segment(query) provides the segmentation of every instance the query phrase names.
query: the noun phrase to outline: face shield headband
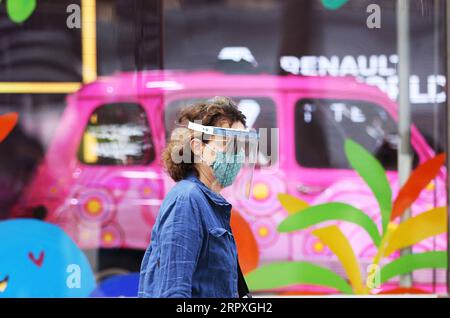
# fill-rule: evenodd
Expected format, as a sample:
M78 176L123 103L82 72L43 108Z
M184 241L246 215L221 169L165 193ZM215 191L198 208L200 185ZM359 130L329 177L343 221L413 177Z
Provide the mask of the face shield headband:
M256 131L248 129L239 129L210 126L206 126L193 122L189 122L187 128L197 132L203 133L207 135L216 136L214 139L217 145L223 142L223 146L220 150L214 149L216 153L216 158L210 166L213 170L216 177L222 187L229 186L236 178L240 180L239 184L244 185L240 187L244 190L236 196L240 197L243 196L249 199L252 189L253 174L257 158L259 138L259 134Z

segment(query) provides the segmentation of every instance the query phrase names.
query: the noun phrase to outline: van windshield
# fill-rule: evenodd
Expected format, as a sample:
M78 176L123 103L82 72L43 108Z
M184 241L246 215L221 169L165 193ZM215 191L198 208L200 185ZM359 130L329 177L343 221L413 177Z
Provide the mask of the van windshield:
M378 159L387 170L397 170L397 147L398 141L397 124L386 110L378 105L364 101L321 99L301 99L296 103L295 116L296 160L301 166L311 168L325 168L346 169L350 168L344 152L344 140L350 138L363 146ZM418 164L418 154L414 151L414 167Z

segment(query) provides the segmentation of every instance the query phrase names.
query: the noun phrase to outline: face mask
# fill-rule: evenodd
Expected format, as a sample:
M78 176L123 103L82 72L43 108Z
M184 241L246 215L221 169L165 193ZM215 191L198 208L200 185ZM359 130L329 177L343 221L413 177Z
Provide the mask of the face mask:
M222 187L227 187L233 183L243 164L244 160L244 151L242 150L236 154L230 154L212 149L209 145L205 144L207 147L216 153L216 157L214 161L210 166L212 167L214 175Z

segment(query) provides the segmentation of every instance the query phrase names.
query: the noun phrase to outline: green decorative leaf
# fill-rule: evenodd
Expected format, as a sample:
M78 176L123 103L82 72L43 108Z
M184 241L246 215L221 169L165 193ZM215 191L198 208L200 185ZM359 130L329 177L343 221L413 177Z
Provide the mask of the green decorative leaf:
M352 166L365 181L372 191L379 205L382 217L382 225L383 233L385 233L389 222L392 209L392 192L384 169L378 160L362 146L355 142L349 139L346 139L345 144L345 150L347 158Z
M330 10L334 10L338 9L344 5L344 4L348 2L348 0L321 0L322 3L325 8Z
M250 290L268 290L281 287L298 284L309 284L330 287L347 294L352 294L353 292L351 286L340 276L334 272L326 268L307 262L278 262L280 263L275 263L264 265L249 273L245 277L245 278Z
M11 20L16 23L21 23L28 19L34 11L36 7L36 0L8 0L6 4L7 12Z
M289 216L279 224L278 229L279 232L290 232L305 229L309 227L326 221L337 220L350 222L361 226L369 235L373 241L374 244L378 247L381 241L381 238L377 227L373 220L366 214L362 211L348 204L339 202L332 202L304 208L301 213L297 213Z
M417 254L411 254L402 256L395 260L385 265L381 270L380 275L380 279L381 283L383 283L394 277L415 271L416 270L428 268L440 268L447 269L447 253L443 251L434 251L432 252L428 252Z

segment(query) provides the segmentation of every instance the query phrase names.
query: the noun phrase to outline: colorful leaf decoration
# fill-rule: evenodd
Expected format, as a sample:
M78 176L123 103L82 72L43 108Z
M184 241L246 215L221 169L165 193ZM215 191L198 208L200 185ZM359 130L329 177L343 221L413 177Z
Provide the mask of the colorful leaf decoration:
M445 160L445 155L441 154L419 166L413 173L392 205L392 192L384 169L375 157L354 141L347 139L345 143L345 151L350 164L368 185L377 200L382 218L382 234L378 229L377 225L369 216L359 209L348 204L339 202L333 202L312 206L288 194L281 194L277 197L290 216L279 224L278 231L282 233L300 230L328 221L345 221L359 225L367 232L379 250L374 259L374 264L378 265L382 258L390 255L395 251L415 244L425 239L446 232L446 207L435 208L409 219L399 225L390 221L401 215L418 197L423 188L436 176ZM246 277L252 290L267 290L297 284L305 284L327 286L345 293L365 293L369 290L363 286L359 264L350 243L337 225L323 227L312 231L339 259L351 284L329 269L307 262L282 262L265 265L249 273ZM381 284L396 276L426 268L447 268L447 253L440 251L405 255L385 265L380 271ZM410 292L421 292L420 290L399 288L385 293Z
M389 184L384 168L376 158L363 147L357 143L349 139L346 139L344 147L347 158L352 166L364 180L372 191L379 205L382 217L382 224L383 234L386 230L390 219L392 204L392 191Z
M353 292L351 286L340 276L334 272L326 268L307 262L280 262L278 263L273 263L262 266L246 275L245 278L250 290L268 290L291 285L302 284L309 284L330 287L347 294L352 294Z
M397 250L413 245L427 238L446 232L447 228L447 218L446 207L439 207L420 214L401 223L393 233L387 245L384 256L388 256Z
M291 232L308 228L308 227L327 221L338 220L350 222L361 226L370 236L376 246L379 246L381 239L377 226L371 218L362 211L348 204L339 202L332 202L309 207L305 209L300 213L297 213L288 217L279 224L278 229L279 232Z
M316 236L338 257L356 294L362 294L364 291L364 287L362 281L360 268L352 247L348 240L342 232L336 225L330 226L314 230L312 233Z
M410 254L402 256L395 260L387 264L381 269L380 274L380 279L381 283L387 282L390 279L397 276L412 272L416 270L428 268L447 268L447 253L443 251L435 251L431 252L427 252L416 254Z
M281 204L283 207L288 213L290 215L294 214L308 207L309 205L307 202L300 199L294 196L287 194L283 193L279 193L281 194L278 194L278 199Z
M392 222L391 221L388 225L387 231L383 234L380 245L378 246L378 250L375 256L374 257L372 264L377 265L379 264L384 255L386 250L387 244L390 240L392 236L392 234L398 226L398 225Z
M0 142L2 142L12 130L16 125L18 120L18 114L14 112L13 113L9 113L2 115L0 115Z
M8 0L6 4L7 11L8 15L13 22L17 23L21 23L28 19L34 11L36 7L36 0Z
M259 251L257 243L249 224L238 212L233 209L231 213L231 218L230 223L234 237L236 242L238 253L239 263L241 267L242 271L244 275L248 272L252 271L258 266L259 260Z
M413 202L417 199L423 189L436 177L445 161L445 154L442 153L429 160L428 160L416 168L399 192L394 202L392 211L391 220L402 215L407 208L411 206Z

